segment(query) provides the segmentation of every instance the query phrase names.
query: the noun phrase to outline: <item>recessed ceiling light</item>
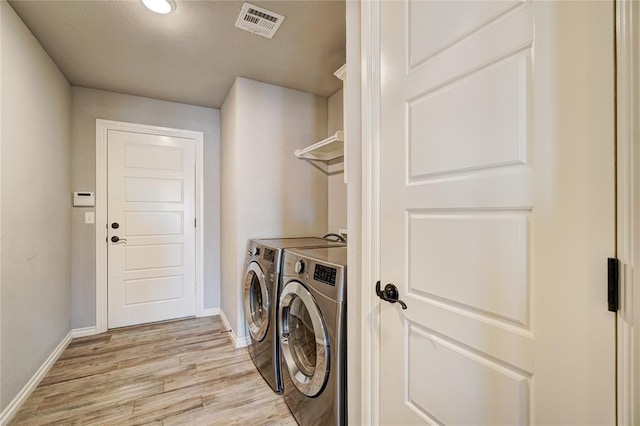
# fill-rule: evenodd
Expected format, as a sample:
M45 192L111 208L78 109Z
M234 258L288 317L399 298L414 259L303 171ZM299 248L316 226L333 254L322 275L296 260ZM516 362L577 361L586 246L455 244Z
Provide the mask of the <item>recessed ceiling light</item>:
M160 14L167 14L175 10L175 5L174 1L170 0L141 0L145 7L154 12Z

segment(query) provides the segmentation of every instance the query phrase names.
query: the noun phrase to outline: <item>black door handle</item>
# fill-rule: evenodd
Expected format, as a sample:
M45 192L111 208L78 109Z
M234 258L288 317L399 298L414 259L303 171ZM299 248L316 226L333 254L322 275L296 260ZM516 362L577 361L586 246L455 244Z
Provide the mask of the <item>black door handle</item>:
M113 236L112 235L111 240L113 243L124 242L126 245L128 239L120 238L117 236Z
M383 300L392 303L399 303L404 311L407 309L407 305L403 301L399 299L399 293L397 288L394 284L390 283L386 284L384 290L380 290L380 281L377 281L376 286L376 294Z

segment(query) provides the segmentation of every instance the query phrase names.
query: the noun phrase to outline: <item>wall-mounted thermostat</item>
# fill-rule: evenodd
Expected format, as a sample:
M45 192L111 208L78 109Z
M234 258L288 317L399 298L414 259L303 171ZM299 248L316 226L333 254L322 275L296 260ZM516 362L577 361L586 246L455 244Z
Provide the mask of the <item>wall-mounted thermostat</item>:
M95 192L74 192L73 203L73 207L95 207Z

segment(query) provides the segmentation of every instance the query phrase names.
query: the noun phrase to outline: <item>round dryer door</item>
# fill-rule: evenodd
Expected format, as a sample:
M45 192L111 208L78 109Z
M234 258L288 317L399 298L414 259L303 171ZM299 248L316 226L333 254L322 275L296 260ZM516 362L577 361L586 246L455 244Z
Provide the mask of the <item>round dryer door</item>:
M251 262L247 270L245 275L243 291L244 309L250 333L253 339L257 341L262 341L266 336L269 324L270 299L265 277L261 268L256 262Z
M325 323L313 296L301 282L291 281L284 286L280 299L279 318L279 335L282 351L290 377L295 386L306 396L313 397L319 394L325 386L329 373L329 343Z

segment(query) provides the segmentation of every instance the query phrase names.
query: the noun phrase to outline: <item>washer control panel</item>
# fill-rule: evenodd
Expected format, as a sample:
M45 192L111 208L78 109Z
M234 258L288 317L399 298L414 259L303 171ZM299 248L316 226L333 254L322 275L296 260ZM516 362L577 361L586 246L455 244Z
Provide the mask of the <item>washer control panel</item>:
M266 261L273 262L274 262L275 258L275 250L267 248L265 248L264 252L263 257Z

